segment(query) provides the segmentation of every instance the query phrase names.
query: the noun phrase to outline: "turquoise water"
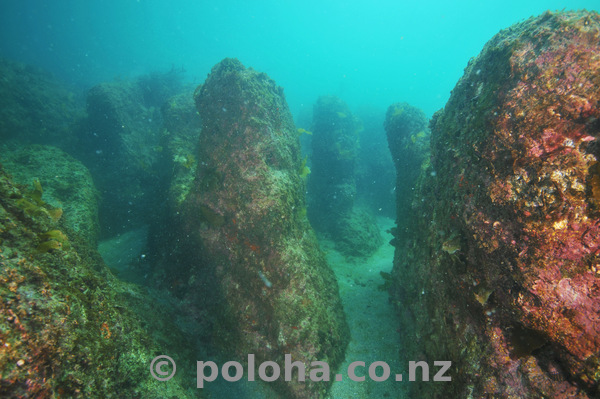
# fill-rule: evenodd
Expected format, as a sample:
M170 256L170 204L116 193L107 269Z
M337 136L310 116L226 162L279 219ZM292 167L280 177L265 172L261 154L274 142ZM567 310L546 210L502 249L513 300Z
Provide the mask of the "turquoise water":
M136 97L131 85L153 84L148 74L165 71L164 80L175 75L193 88L203 83L212 67L226 57L236 57L246 66L265 73L283 88L298 128L305 156L300 172L308 183L317 173L311 158L312 123L313 106L321 95L331 94L347 104L351 112L333 112L339 120L361 119L347 136L358 138L349 148L337 147L338 161L350 158L358 165L347 197L356 197L357 208L365 208L371 219L356 219L353 225L373 227L377 249L364 258L352 258L337 246L334 233L319 231L318 221L310 220L318 232L319 243L338 282L340 296L351 335L342 369L355 360L388 362L396 372L403 369L403 345L407 345L387 291L394 258L393 238L396 186L392 163L382 126L386 107L401 100L423 110L428 117L444 106L470 58L477 56L487 41L501 29L548 10L598 8L597 1L415 2L389 1L356 2L340 1L229 1L225 2L136 0L79 1L72 0L56 2L4 0L0 5L0 57L40 67L64 82L73 96L81 100L95 84L115 81L114 91L123 89L122 98L141 100L134 104L121 104L130 128L119 140L119 152L111 153L110 138L102 142L102 112L80 102L81 114L64 125L69 134L55 144L90 167L98 193L89 188L89 202L109 199L121 213L112 216L101 207L98 236L91 239L116 279L156 291L156 304L175 304L178 328L189 337L204 333L191 357L221 359L210 345L208 315L215 305L208 300L196 304L187 290L211 285L210 276L198 284L200 256L186 253L169 234L178 229L180 220L167 212L165 204L177 196L185 197L194 181L199 128L180 123L166 141L169 115L180 121L190 114L179 94L188 100L195 118L191 95L179 82L150 100ZM346 380L332 384L329 399L390 397L404 399L406 387L391 380L384 383L354 383ZM213 397L241 397L255 399L277 396L263 385L246 383L230 384L221 380L206 390ZM206 213L199 229L237 223L237 219ZM260 256L266 249L248 237L237 241L252 256ZM274 284L260 271L250 277L262 281L257 292L264 295ZM57 167L54 182L42 181L47 199L52 183L60 189L63 170ZM184 260L165 271L156 269L179 257ZM7 154L14 150L9 146L0 151L0 161L7 164ZM6 135L18 142L25 135L20 131ZM413 144L426 136L422 130L411 137ZM80 191L75 183L61 190L70 193ZM31 163L26 156L19 156L12 164ZM52 106L52 110L71 107L66 101ZM200 395L187 380L192 395ZM110 197L111 189L124 195ZM337 185L347 185L343 175ZM292 334L302 327L294 324ZM97 210L95 202L90 220ZM48 144L45 136L38 142ZM231 243L239 239L227 236Z
M443 107L469 59L477 55L485 42L501 29L547 10L599 8L596 0L560 1L420 1L288 1L274 0L252 1L197 1L123 0L89 1L67 0L58 2L5 0L0 7L0 54L48 69L60 77L85 87L117 77L130 77L157 70L184 68L188 80L202 84L211 67L225 57L236 57L246 65L266 73L284 88L292 111L297 116L311 107L319 94L332 94L340 96L353 107L367 104L384 108L396 101L406 101L422 109L429 115Z

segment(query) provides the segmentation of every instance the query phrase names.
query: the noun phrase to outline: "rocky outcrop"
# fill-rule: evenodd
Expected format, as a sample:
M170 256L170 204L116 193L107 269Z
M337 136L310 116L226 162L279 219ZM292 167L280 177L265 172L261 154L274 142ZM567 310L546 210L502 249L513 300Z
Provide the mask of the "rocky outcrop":
M30 191L22 191L15 186L1 167L0 170L0 397L7 398L27 397L44 398L66 397L79 398L101 397L105 398L140 397L149 398L192 397L186 389L195 383L180 372L168 384L151 378L148 366L157 354L171 354L179 363L178 369L194 370L195 363L189 359L191 338L184 336L172 322L171 309L159 303L137 287L120 282L109 273L95 249L77 235L72 235L63 227L58 209L45 202L45 195L39 185ZM194 391L194 397L203 393Z
M69 155L55 147L38 145L22 146L14 144L1 146L0 161L4 167L13 177L13 181L31 189L37 181L45 202L61 210L61 220L64 225L72 234L76 234L93 247L96 247L99 234L98 205L99 196L89 172L81 163Z
M74 133L75 127L84 118L84 108L81 100L63 84L49 74L35 67L3 59L0 59L0 116L0 141L6 141L11 139L26 143L49 144L68 150L74 145L76 137Z
M174 84L169 80L165 83L159 74L132 81L102 83L91 88L87 97L87 117L79 135L77 156L90 170L101 195L100 216L102 223L101 237L109 237L150 223L154 216L147 209L159 210L164 199L171 162L164 150L165 139L163 133L161 108L166 100L167 84ZM171 92L176 89L171 87Z
M357 195L356 186L356 165L358 156L360 123L343 101L334 96L321 96L314 107L313 120L312 155L311 153L312 169L309 178L309 192L310 198L309 217L317 230L329 235L340 251L347 255L362 257L370 256L382 243L382 238L372 216L366 211L355 205ZM359 234L363 229L367 229L363 234Z
M182 245L180 233L182 205L193 186L198 162L198 148L201 129L201 121L194 100L194 90L190 89L169 98L163 105L161 111L164 126L161 148L170 165L170 179L166 182L164 191L158 194L163 206L152 216L148 237L148 265L152 265L153 269L151 276L155 284L164 288L175 288L177 295L184 295L177 288L183 281L187 280L190 258L189 254L197 251ZM202 332L196 330L195 334L202 340ZM204 317L205 322L210 318Z
M412 215L415 196L415 187L419 176L422 171L429 163L429 153L430 133L427 119L423 111L406 103L395 103L388 108L384 124L387 136L388 144L396 170L396 217L398 221L398 228L394 233L396 245L403 245L412 233L407 230L407 220Z
M225 59L214 67L205 83L196 93L195 98L202 122L196 179L182 206L181 216L182 242L186 239L192 251L183 251L192 261L181 275L186 276L185 301L200 310L211 297L215 321L212 334L213 340L238 360L245 361L248 354L256 354L256 365L268 360L284 365L284 353L308 366L315 361L326 361L333 370L341 362L348 340L348 330L342 310L335 277L326 262L306 217L303 180L300 175L301 161L298 136L281 89L266 74L247 69L236 59ZM285 381L281 378L272 384L285 398L316 398L325 396L328 383Z
M176 95L168 99L163 106L161 111L163 118L165 150L172 163L172 172L167 199L170 209L174 209L181 205L191 186L196 172L199 135L201 130L201 121L194 103L193 89Z
M452 383L424 383L413 387L420 396L471 397L598 397L600 377L600 281L599 266L600 237L599 108L600 94L599 55L600 16L593 12L547 13L505 29L488 42L479 56L470 62L444 110L435 115L432 122L432 146L431 165L421 176L418 188L419 200L409 227L417 233L408 251L396 253L394 299L402 316L407 336L415 338L406 357L453 361Z

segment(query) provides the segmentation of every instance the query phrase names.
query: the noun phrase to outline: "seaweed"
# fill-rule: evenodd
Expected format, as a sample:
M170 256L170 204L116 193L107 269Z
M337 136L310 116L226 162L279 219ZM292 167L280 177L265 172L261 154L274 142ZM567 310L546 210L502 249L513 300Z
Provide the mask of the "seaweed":
M311 172L310 168L307 165L307 161L308 157L306 156L302 161L299 171L300 176L302 179L306 179Z
M30 200L23 198L18 199L16 202L17 207L18 207L31 217L36 217L45 216L56 222L61 218L63 213L62 208L53 207L42 200L43 190L40 182L36 179L33 183L33 189L29 191L25 192L25 194Z
M44 241L36 247L37 252L46 252L57 249L61 249L68 250L70 246L68 238L62 231L54 229L56 230L51 230L45 233L40 235L40 239Z

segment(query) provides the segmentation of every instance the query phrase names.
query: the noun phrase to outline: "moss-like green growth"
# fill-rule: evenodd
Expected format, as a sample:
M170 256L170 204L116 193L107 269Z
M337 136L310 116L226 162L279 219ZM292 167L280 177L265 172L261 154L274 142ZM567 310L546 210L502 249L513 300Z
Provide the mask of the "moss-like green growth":
M57 229L54 229L40 235L39 237L42 241L36 248L38 252L47 252L54 249L64 249L66 250L70 248L68 237L61 231Z
M45 203L42 199L43 194L43 190L40 182L37 178L33 182L33 190L32 190L28 193L31 198L40 206L44 205Z
M23 212L24 196L0 167L0 397L71 398L116 398L131 397L156 398L175 397L179 398L196 397L197 392L190 393L181 386L194 387L194 382L182 373L167 384L154 380L149 373L150 362L158 354L170 354L191 370L193 365L181 347L187 340L170 321L170 313L137 288L120 282L108 273L95 249L77 235L70 237L58 228L57 222L43 212ZM170 346L163 345L166 335L170 340Z
M99 233L98 210L98 195L89 171L79 162L61 150L55 147L38 145L13 145L3 145L0 154L0 160L6 169L13 177L14 181L28 187L24 192L24 198L19 202L21 208L31 216L35 216L44 213L56 221L61 221L67 229L80 236L92 245L96 245Z
M28 143L50 144L64 148L72 147L76 139L74 134L75 126L84 118L84 109L83 102L61 82L48 73L41 70L36 67L15 62L0 58L0 114L0 141L5 141L13 139Z
M49 240L44 242L43 242L36 247L36 250L41 253L48 252L53 250L62 249L64 245L60 242L55 240Z
M31 216L38 216L45 215L51 218L55 221L58 221L61 217L63 212L61 208L55 208L48 204L42 200L42 194L43 192L39 180L34 180L34 189L26 193L30 200L23 198L18 201L18 206L26 213Z

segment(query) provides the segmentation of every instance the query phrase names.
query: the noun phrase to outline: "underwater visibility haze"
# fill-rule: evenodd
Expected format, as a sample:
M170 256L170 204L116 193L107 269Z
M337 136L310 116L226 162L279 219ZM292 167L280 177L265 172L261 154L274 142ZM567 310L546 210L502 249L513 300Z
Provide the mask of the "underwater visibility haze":
M407 101L424 110L429 116L442 107L470 58L477 55L487 40L500 30L528 17L540 14L547 10L598 8L594 1L506 1L495 3L475 1L443 2L415 2L380 0L369 2L335 0L329 1L229 1L219 2L184 0L169 2L154 0L60 1L62 2L28 1L4 1L0 18L1 51L8 57L43 67L65 81L87 88L97 83L117 78L126 78L152 72L184 68L187 79L197 84L202 83L213 65L226 57L236 57L245 64L268 74L286 90L287 99L295 116L304 108L310 110L317 96L324 93L341 96L352 106L375 106L383 108L396 101Z
M9 398L519 398L600 398L600 18L597 1L414 2L392 1L190 1L128 0L47 2L7 0L0 4L0 398Z

